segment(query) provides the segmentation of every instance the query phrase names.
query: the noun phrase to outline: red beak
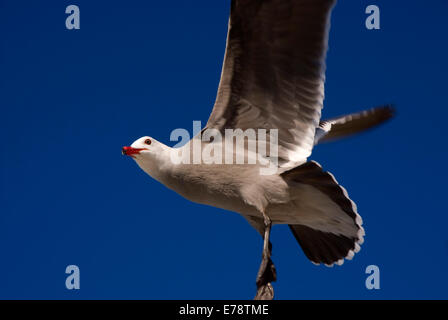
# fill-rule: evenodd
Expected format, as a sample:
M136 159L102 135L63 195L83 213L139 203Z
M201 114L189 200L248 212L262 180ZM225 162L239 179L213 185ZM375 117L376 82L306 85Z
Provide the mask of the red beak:
M135 148L126 146L122 148L122 154L124 155L131 156L135 154L139 154L141 150L145 150L142 148Z

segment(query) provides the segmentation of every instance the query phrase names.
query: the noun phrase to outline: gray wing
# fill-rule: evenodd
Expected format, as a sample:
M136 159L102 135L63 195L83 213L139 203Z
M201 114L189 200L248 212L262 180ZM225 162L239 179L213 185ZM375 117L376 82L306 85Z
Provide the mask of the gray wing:
M324 142L331 141L353 135L372 128L381 124L392 118L395 114L395 108L389 104L385 106L379 107L368 110L331 119L321 121L318 128L316 128L315 143L316 144Z
M302 162L310 155L313 147L315 131L319 124L324 95L325 66L330 16L335 0L232 0L226 51L220 83L214 108L208 121L207 128L215 128L223 132L226 128L239 129L278 129L279 149L279 164Z

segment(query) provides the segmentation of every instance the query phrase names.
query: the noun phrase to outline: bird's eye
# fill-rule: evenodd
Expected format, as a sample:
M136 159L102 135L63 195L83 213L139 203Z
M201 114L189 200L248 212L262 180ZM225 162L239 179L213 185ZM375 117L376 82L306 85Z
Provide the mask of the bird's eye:
M151 140L150 139L146 139L144 143L147 145L150 145L151 144Z

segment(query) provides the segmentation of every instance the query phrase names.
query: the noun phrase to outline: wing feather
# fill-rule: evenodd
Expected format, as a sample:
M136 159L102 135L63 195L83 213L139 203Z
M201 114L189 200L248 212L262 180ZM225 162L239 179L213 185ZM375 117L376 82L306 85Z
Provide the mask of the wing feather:
M314 142L315 131L319 124L324 95L325 65L330 15L336 0L232 0L226 50L220 83L214 107L207 124L207 128L215 128L219 130L232 129L278 129L279 155L280 165L288 163L292 165L298 161L302 162L310 155Z

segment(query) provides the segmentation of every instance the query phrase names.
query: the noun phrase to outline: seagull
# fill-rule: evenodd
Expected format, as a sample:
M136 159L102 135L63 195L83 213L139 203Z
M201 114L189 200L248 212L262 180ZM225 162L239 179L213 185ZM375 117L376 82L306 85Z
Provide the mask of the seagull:
M276 132L273 150L277 150L274 163L276 169L274 174L261 174L260 169L267 163L223 163L199 161L173 161L173 153L185 152L191 159L195 144L203 148L211 147L233 156L240 152L254 155L266 160L268 156L259 150L249 150L249 142L229 148L219 139L205 139L199 134L181 147L170 147L149 136L142 137L122 149L122 153L133 158L141 169L154 179L191 201L239 213L256 229L263 239L262 259L256 279L257 289L255 299L274 299L273 283L278 276L271 258L272 250L270 239L271 226L286 223L308 259L315 264L342 265L345 259L350 260L360 249L365 233L355 204L332 174L324 170L317 162L308 160L315 145L355 134L383 123L394 115L394 107L386 105L357 113L320 121L324 98L325 66L331 12L336 0L232 0L224 61L215 103L207 123L200 133L211 130L216 134L225 134L226 130L264 130L268 133Z

